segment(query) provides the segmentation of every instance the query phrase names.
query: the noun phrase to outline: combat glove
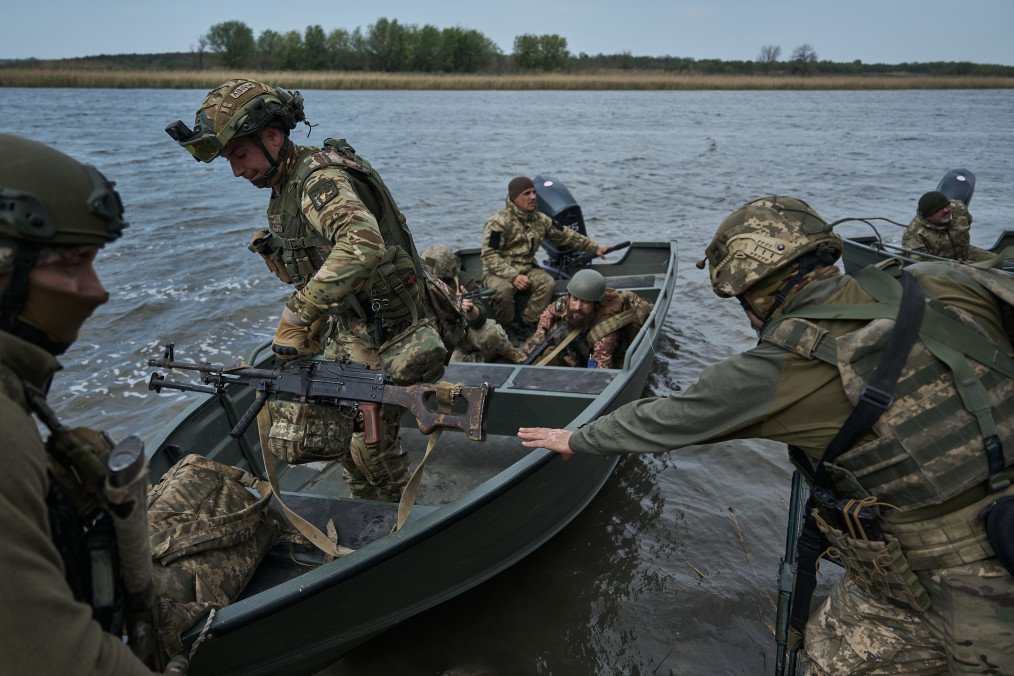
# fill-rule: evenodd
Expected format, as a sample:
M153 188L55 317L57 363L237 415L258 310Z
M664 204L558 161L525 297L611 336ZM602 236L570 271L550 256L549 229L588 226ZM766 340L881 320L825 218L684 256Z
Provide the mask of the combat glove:
M322 342L319 335L321 328L326 320L326 316L320 317L311 324L307 324L287 307L284 309L271 346L273 352L282 362L318 354L322 351Z

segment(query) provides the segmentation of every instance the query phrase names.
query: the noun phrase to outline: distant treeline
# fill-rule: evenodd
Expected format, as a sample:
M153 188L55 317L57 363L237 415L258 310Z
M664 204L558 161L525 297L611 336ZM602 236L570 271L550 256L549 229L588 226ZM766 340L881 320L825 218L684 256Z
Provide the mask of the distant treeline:
M402 24L382 17L365 30L336 28L328 32L319 25L310 25L303 31L276 32L268 29L255 36L251 28L241 21L229 21L213 25L187 52L152 54L104 55L54 61L6 61L3 66L162 71L214 69L276 71L413 73L442 74L592 73L604 71L649 71L695 75L850 76L912 74L910 75L1014 77L1014 66L953 62L869 64L857 60L845 63L819 60L815 49L807 43L796 47L789 58L780 61L781 46L763 44L755 60L728 60L665 56L635 56L628 52L606 55L571 54L565 37L555 34L527 34L515 36L512 53L506 54L482 32L457 26L443 29L428 24L421 26Z

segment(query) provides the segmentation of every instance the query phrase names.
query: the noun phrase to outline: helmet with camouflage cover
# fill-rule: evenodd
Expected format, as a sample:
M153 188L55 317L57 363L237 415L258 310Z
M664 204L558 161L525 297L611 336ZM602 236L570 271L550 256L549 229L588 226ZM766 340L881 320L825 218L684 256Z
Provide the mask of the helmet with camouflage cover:
M421 257L424 264L438 277L444 280L454 279L457 274L461 264L451 247L441 244L434 244L423 250Z
M5 159L0 165L0 292L0 329L21 336L58 354L73 339L80 325L95 306L105 300L105 296L65 293L61 296L48 295L44 290L32 287L37 298L30 308L26 308L30 286L29 273L33 267L50 264L69 254L91 251L119 238L127 224L124 220L121 200L113 185L99 171L41 143L8 134L0 134L0 155Z
M605 295L606 287L606 283L604 278L598 271L589 269L582 269L575 274L568 283L567 288L568 294L574 297L587 302L601 302Z
M232 79L211 90L206 96L195 116L195 125L192 131L180 120L166 127L167 133L199 161L210 162L220 155L223 149L230 140L254 134L265 126L275 126L288 131L305 119L302 94L247 79Z
M762 280L783 273L801 258L811 253L826 253L831 264L840 257L843 249L842 238L806 203L797 199L781 196L772 196L751 201L728 216L720 225L705 253L714 292L721 297L739 296ZM702 259L697 266L702 269L706 263Z

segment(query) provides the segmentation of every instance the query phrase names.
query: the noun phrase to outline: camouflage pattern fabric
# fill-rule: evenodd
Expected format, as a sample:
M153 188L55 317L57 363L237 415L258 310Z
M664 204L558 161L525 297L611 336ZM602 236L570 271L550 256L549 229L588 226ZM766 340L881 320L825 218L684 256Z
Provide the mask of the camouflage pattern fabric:
M485 362L492 362L501 358L513 363L519 363L525 359L524 353L516 348L510 341L504 328L494 320L487 318L479 328L469 328L464 339L453 352L451 359L453 361L476 363Z
M147 497L153 558L155 562L154 583L161 596L180 602L194 602L217 608L225 606L237 598L280 533L280 520L268 508L271 492L268 483L256 479L242 470L193 454L182 459L166 472ZM245 487L255 488L262 496L258 500Z
M510 200L506 200L506 206L488 219L484 225L482 245L483 284L494 289L492 304L496 320L506 324L513 321L515 288L510 283L522 273L532 280L531 297L522 317L522 322L533 323L551 298L554 282L551 276L538 268L536 254L545 238L558 245L592 253L599 247L596 242L571 229L555 227L548 216L538 211L525 212L517 208Z
M970 244L970 229L972 217L966 206L960 200L951 200L950 205L952 216L951 222L946 224L933 224L917 213L903 235L902 246L913 251L924 252L934 256L944 257L966 262L974 262L987 260L993 257L992 253ZM912 255L913 259L924 260L919 255Z
M381 425L384 441L377 447L367 446L362 432L353 432L351 445L348 452L338 456L344 468L344 476L353 497L363 499L378 499L397 502L408 479L408 458L398 439L400 423L404 408L385 404L381 409ZM371 324L357 318L345 316L336 318L332 325L332 336L325 346L324 359L336 360L344 358L368 364L372 368L381 368L381 358ZM421 377L411 382L423 382Z
M942 570L920 576L932 599L931 608L924 613L906 609L870 595L846 575L836 581L828 598L811 617L807 625L804 652L811 673L821 675L872 674L1014 674L1014 580L998 563L986 561Z
M375 323L359 316L355 304L368 309L369 301L358 301L369 292L371 275L389 252L375 217L360 200L341 164L348 161L335 148L296 147L285 167L285 182L281 193L272 197L268 210L269 230L279 241L288 241L290 248L283 250L283 258L297 290L285 305L306 323L326 314L332 316L324 351L325 359L349 358L381 369L382 362ZM408 461L398 441L401 408L383 407L385 439L380 448L365 449L361 432L354 434L350 448L335 449L345 471L353 497L397 501L407 478ZM425 340L429 353L424 359L410 358L417 345L389 362L399 371L395 377L401 385L438 379L442 373L446 350ZM411 321L381 317L382 341L406 331ZM421 284L411 284L406 292L418 304L420 319L424 316L425 300ZM392 262L398 269L411 267L411 257L402 253ZM427 336L419 335L417 343Z
M332 406L323 406L295 401L272 400L267 404L270 421L270 426L267 436L269 451L278 459L289 464L300 464L309 462L334 460L345 452L351 440L354 412L346 412Z
M639 327L654 306L632 292L607 289L602 302L598 304L597 313L585 324L589 329L588 333L576 340L554 359L554 364L581 367L587 367L589 359L594 359L597 368L613 368L619 366L614 363L614 357L621 356L632 337L621 327L589 342L589 337L595 333L594 328L622 312L626 305L634 309L636 317L640 320ZM549 304L540 315L535 333L526 342L522 350L528 354L561 326L565 324L566 330L557 332L562 337L567 335L575 325L571 319L565 296Z

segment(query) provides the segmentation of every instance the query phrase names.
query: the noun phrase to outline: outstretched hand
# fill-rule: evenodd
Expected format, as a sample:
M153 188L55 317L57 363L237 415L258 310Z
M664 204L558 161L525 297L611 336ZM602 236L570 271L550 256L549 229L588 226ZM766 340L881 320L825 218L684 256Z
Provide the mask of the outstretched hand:
M570 449L569 440L572 434L571 430L537 427L521 427L517 435L522 441L523 446L531 448L543 448L561 454L565 460L573 456L574 452Z

